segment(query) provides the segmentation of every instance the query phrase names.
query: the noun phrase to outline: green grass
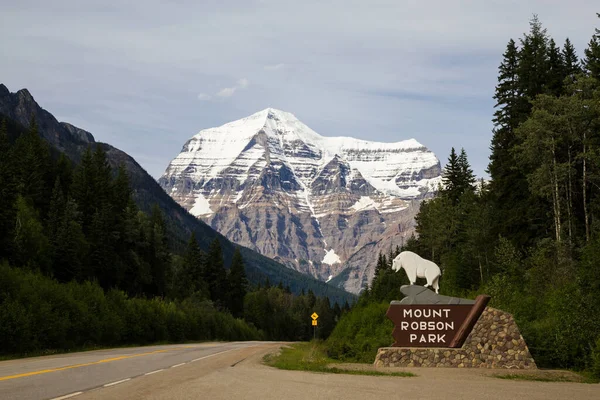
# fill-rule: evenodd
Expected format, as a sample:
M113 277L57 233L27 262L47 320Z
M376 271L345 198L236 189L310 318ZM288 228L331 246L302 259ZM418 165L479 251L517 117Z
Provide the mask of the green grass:
M563 374L557 373L544 373L540 371L541 374L495 374L491 376L501 379L512 380L547 382L564 382L587 383L599 383L598 379L586 374L580 374L575 372L567 371Z
M335 367L330 365L340 362L327 357L323 342L314 342L293 344L291 347L282 348L280 354L267 354L263 359L265 364L281 369L288 370L294 370L326 373L360 375L381 376L415 377L415 374L408 372L393 372L387 373L379 371L367 370L352 370Z

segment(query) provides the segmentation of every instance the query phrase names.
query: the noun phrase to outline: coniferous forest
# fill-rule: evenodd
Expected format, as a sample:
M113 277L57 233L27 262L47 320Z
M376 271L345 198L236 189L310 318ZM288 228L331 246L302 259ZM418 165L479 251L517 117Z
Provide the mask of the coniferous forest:
M494 98L496 103L493 119L494 126L489 167L490 181L477 181L471 169L465 152L452 149L443 172L443 185L437 197L423 203L417 218L416 235L403 247L435 262L442 268L441 294L471 297L483 292L492 296L491 306L513 314L539 367L588 369L600 376L600 30L596 30L581 56L567 38L562 45L553 39L535 15L528 31L517 41L509 40L500 65ZM330 354L334 357L373 361L378 347L390 345L392 324L384 315L390 300L400 298L399 286L408 283L403 273L395 274L391 269L391 260L400 249L380 257L375 280L362 294L356 307L340 321L328 342ZM362 338L369 332L373 333L372 343Z
M207 251L202 251L193 232L182 252L171 242L172 236L158 207L148 214L141 211L133 200L127 172L123 166L115 170L110 167L102 144L89 147L77 165L42 139L33 117L27 130L10 119L4 119L0 128L0 338L0 355L18 355L116 345L207 340L307 340L313 337L310 316L315 310L320 316L318 337L325 339L348 304L331 304L328 298L317 298L310 290L294 296L289 287L274 286L267 280L257 286L250 285L247 279L241 252L236 250L229 265L225 265L219 238L214 239Z

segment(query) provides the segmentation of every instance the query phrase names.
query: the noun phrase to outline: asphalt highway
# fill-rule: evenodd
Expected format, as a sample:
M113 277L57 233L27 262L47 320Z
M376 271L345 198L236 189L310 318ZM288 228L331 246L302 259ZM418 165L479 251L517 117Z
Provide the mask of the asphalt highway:
M600 399L600 384L589 384L565 382L543 382L504 380L490 375L509 371L443 368L405 368L418 377L363 376L340 374L328 374L279 370L263 365L261 361L265 354L277 351L284 343L262 342L234 342L163 346L107 350L0 362L0 400L29 399L121 400L262 399L266 400L327 399L361 400L370 399L519 399L538 400L555 399Z
M23 359L0 362L0 400L40 400L70 398L93 390L101 393L103 389L108 388L136 379L147 377L148 381L151 376L172 369L179 368L191 363L203 363L211 358L261 345L261 342L233 342L229 343L209 343L182 345L171 345L103 350Z

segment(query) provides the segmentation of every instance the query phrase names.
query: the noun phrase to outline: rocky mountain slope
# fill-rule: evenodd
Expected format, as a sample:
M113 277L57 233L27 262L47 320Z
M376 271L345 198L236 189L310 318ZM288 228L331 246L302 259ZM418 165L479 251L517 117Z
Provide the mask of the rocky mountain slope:
M165 216L173 249L183 250L191 232L195 231L200 245L205 251L215 236L220 237L226 265L229 265L235 245L206 224L191 215L163 191L154 178L149 175L134 159L124 152L107 144L96 142L91 133L64 122L60 122L49 112L40 107L27 89L22 89L12 94L4 85L0 83L0 120L5 118L27 129L33 115L39 128L40 135L49 142L55 152L63 152L76 163L80 161L82 154L88 146L103 146L111 165L116 168L119 164L125 165L130 177L134 198L141 210L148 212L154 204L158 204ZM255 283L263 281L268 277L274 283L282 281L284 285L289 285L294 292L311 289L318 296L327 296L333 301L343 302L354 297L343 291L292 270L250 249L242 247L241 251L246 265L246 271L250 280Z
M269 108L245 118L214 128L203 130L189 140L159 180L160 185L182 206L233 241L253 249L294 269L326 281L331 281L351 292L358 293L373 277L376 258L380 251L389 252L391 246L400 245L412 233L415 215L421 200L432 195L441 180L440 163L434 154L414 139L393 143L377 143L345 137L322 137L289 113Z

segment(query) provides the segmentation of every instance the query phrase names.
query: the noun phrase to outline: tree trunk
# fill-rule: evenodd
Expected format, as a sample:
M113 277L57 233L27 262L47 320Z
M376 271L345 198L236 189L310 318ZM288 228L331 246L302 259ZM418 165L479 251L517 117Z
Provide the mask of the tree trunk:
M552 144L553 168L552 174L553 186L553 202L555 225L555 230L557 244L561 242L561 218L560 213L559 194L558 179L557 168L556 155L555 153L554 140Z
M583 202L584 216L585 226L586 242L589 242L590 238L589 218L587 204L587 168L586 157L587 159L586 150L586 133L584 129L583 138L583 171L582 182Z
M573 226L572 209L572 188L571 165L571 148L569 145L568 152L568 178L567 201L568 225L568 230L569 242L572 243L572 230Z

